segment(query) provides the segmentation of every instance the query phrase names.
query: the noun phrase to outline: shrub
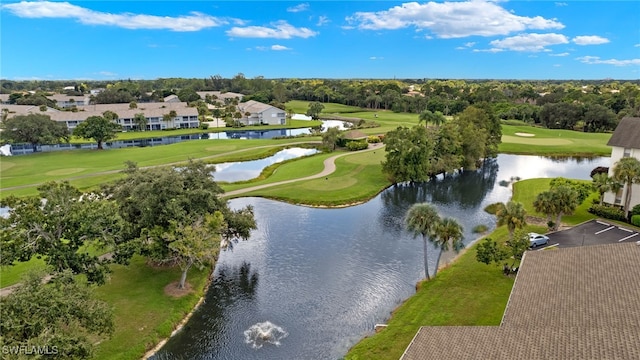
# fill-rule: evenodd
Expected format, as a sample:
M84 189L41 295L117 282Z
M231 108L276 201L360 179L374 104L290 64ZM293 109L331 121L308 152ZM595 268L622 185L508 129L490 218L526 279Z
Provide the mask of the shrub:
M205 130L209 128L209 124L205 123L200 123L199 128L203 130Z
M640 204L639 204L635 206L634 206L630 212L631 216L638 215L640 215Z
M380 137L373 135L367 137L367 142L370 143L379 143L381 141Z
M351 141L346 144L347 149L351 151L363 150L367 148L368 148L368 143L365 141Z
M631 224L635 225L636 226L640 227L640 215L633 215L631 218Z
M500 208L505 205L502 203L494 203L489 205L484 208L484 211L490 214L495 215Z
M621 209L614 207L603 205L592 205L588 211L593 214L604 218L613 220L622 221L626 222L626 218L623 211Z
M488 229L488 227L486 225L482 224L478 225L477 225L472 229L473 233L477 233L477 234L486 232Z

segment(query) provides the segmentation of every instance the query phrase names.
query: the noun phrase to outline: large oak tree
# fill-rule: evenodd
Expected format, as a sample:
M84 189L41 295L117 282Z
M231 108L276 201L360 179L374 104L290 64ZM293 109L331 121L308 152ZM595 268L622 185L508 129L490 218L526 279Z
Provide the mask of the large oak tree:
M56 144L62 142L68 142L70 134L68 129L65 123L52 120L49 116L44 114L34 113L35 114L17 115L11 118L4 120L0 125L1 129L0 136L3 142L16 143L31 143L35 152L38 146L44 144Z

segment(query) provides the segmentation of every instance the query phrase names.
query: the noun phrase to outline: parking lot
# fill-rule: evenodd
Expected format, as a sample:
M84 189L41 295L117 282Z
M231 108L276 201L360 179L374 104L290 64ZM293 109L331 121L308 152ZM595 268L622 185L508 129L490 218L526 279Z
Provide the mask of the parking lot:
M558 246L563 247L582 246L617 243L624 242L640 241L640 233L620 225L613 224L600 220L591 220L591 221L578 225L570 229L548 234L550 240L547 246Z

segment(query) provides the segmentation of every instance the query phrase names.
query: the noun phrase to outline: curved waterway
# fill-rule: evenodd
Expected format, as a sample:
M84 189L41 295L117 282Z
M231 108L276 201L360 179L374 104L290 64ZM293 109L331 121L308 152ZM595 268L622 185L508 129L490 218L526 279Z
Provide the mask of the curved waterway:
M318 153L318 149L293 147L282 150L273 155L266 158L251 161L231 162L215 164L215 171L213 174L215 181L234 182L248 180L258 177L263 170L270 165L288 160L311 155Z
M405 213L412 204L426 201L435 205L443 216L456 218L464 226L464 243L469 244L477 238L470 230L480 223L495 228L495 217L484 212L483 208L491 203L509 200L512 188L500 185L513 177L523 178L564 176L570 178L589 179L589 173L595 166L609 166L609 158L556 160L532 156L499 155L497 160L487 162L483 168L421 184L404 184L390 187L368 202L348 208L328 209L302 207L260 198L242 198L229 201L232 207L254 206L258 227L248 241L236 243L233 248L222 253L215 269L215 277L205 297L205 301L182 330L155 355L154 359L339 359L363 337L372 333L375 323L385 323L393 309L415 292L415 284L424 276L421 241L404 230L403 219ZM430 262L434 267L437 252L431 247Z

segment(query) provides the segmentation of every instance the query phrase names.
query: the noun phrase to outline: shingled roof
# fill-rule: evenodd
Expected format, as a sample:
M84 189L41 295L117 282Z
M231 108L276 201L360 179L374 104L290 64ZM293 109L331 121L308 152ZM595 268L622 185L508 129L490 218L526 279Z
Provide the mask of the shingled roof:
M626 117L621 119L607 145L619 147L640 149L640 118L636 117Z
M425 359L584 359L640 359L640 252L640 246L634 243L624 243L559 249L552 251L535 251L527 252L520 268L501 326L434 326L421 328L403 355L402 360Z

